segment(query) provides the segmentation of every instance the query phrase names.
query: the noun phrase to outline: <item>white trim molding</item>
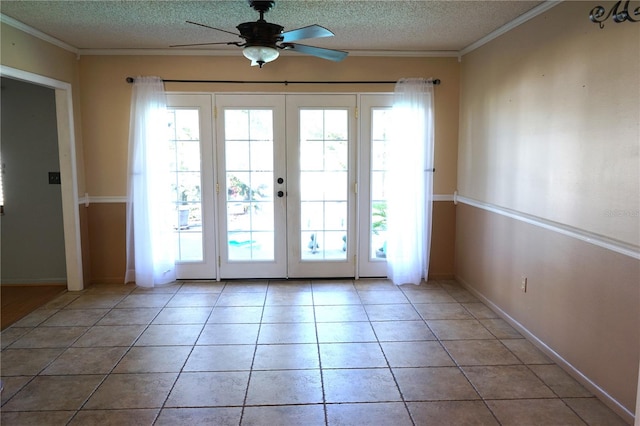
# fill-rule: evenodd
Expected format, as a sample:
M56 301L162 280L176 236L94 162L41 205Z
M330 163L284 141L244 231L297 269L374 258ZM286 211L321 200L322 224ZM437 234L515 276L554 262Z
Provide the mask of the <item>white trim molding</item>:
M63 277L37 278L31 279L27 278L23 279L6 279L2 281L2 286L41 286L45 285L50 286L59 286L65 289L67 288L67 276Z
M460 58L478 48L530 20L563 2L562 1L548 0L536 7L518 17L512 21L494 31L459 51L459 56Z
M436 202L454 202L454 194L434 194L433 197L433 201Z
M50 36L38 30L4 14L0 14L0 22L4 23L17 29L33 36L77 55L78 55L80 50L56 38Z
M170 49L156 48L154 49L78 49L78 55L105 56L188 56L231 56L238 57L238 51L227 49L204 49L200 48L182 49ZM349 56L374 57L458 57L460 52L451 50L443 51L395 51L379 50L381 51L349 50ZM286 56L290 55L295 57L296 53L285 52L280 54Z
M84 204L85 207L87 207L91 204L120 203L127 203L127 196L89 196L89 194L85 193L84 196L79 199L79 204Z
M640 260L640 248L631 244L608 238L604 236L563 224L532 215L476 200L455 194L455 203L461 203L494 213L536 226L592 244L636 259Z

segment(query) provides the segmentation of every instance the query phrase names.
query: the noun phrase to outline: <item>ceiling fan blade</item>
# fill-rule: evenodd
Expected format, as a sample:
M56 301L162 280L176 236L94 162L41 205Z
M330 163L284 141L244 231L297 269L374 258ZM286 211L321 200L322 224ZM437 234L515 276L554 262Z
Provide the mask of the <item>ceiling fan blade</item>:
M239 42L213 42L211 43L201 43L183 44L171 45L168 47L189 47L198 46L217 45L233 45L240 46L243 44Z
M337 50L323 48L293 43L284 45L285 50L292 50L297 52L306 54L333 61L338 62L342 60L348 56L348 52Z
M300 28L282 33L283 38L282 42L290 42L305 39L327 37L334 36L334 33L327 29L321 26L317 25L311 25L309 26Z
M241 35L240 34L225 30L213 27L203 24L191 21L186 21L186 23L187 23L199 26L206 28L215 30L227 33L232 34L236 36L241 37Z

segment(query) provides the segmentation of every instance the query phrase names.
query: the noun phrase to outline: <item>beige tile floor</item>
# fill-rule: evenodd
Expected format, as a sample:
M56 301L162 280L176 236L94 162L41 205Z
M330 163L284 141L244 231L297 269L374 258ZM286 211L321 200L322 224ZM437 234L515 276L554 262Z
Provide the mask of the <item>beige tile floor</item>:
M151 290L121 285L95 285L81 292L66 293L2 332L2 424L74 425L415 425L619 425L623 421L494 313L454 281L436 281L417 286L394 286L385 280L330 281L185 282Z

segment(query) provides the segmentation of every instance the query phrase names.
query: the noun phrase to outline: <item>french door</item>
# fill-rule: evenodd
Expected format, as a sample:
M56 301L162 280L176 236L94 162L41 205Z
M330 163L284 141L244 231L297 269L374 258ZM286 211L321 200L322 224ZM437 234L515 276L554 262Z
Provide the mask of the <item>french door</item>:
M174 230L178 278L207 278L368 277L386 276L386 204L385 199L386 151L391 102L390 95L256 95L170 94L168 98L172 153L172 191L175 207ZM360 106L359 137L357 142L355 110L357 98Z
M355 276L355 183L355 95L216 95L217 194L219 242L218 266L221 278L349 277Z
M246 95L216 95L216 116L218 164L216 186L219 215L219 264L221 278L270 278L287 276L286 191L285 98L277 95L250 96Z
M359 221L359 231L360 241L358 253L358 271L360 277L383 277L387 275L386 266L386 239L387 235L386 206L387 193L389 189L386 182L387 172L387 157L391 124L391 112L393 101L393 94L363 94L360 98L360 132L361 146L360 155L359 204L360 208Z

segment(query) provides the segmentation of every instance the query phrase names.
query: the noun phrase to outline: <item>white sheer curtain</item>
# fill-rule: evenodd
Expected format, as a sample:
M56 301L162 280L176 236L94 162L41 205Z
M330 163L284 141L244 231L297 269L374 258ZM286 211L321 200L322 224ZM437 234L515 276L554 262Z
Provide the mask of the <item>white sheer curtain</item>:
M420 284L422 278L427 279L431 237L431 225L433 190L434 137L433 100L433 83L428 79L403 79L398 81L395 87L388 172L387 207L387 274L394 284Z
M133 84L130 123L126 233L127 256L126 283L135 281L138 286L149 287L170 283L176 279L175 270L174 246L171 234L171 215L173 211L170 198L169 171L168 119L165 94L162 80L157 77L136 77Z

